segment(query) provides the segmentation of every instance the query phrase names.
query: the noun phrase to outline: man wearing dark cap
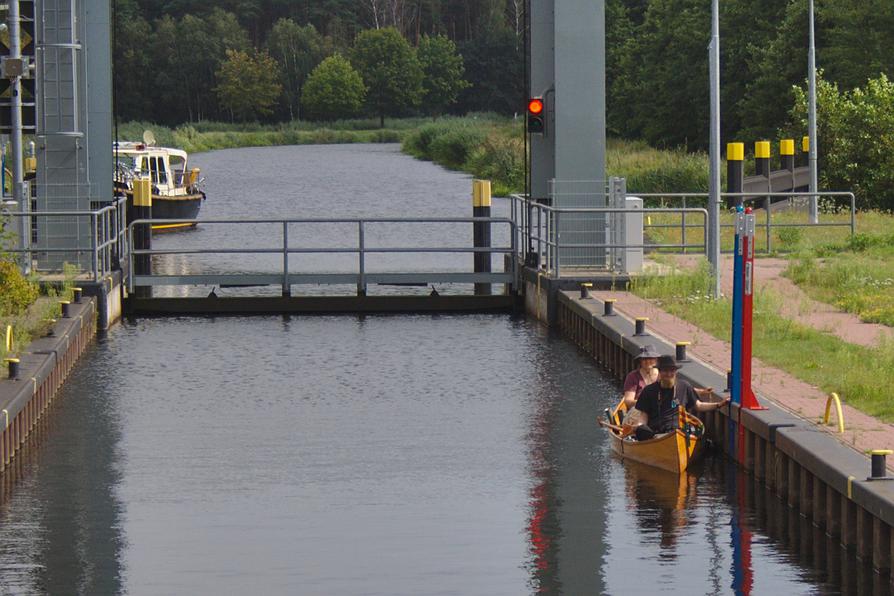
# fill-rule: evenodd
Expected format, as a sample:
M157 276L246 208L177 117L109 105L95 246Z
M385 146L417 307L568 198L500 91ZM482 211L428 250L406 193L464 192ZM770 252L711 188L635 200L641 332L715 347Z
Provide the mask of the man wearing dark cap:
M679 417L679 408L683 406L689 413L713 411L729 403L729 398L716 402L701 401L696 391L687 381L677 378L678 366L674 357L670 355L658 356L656 367L659 373L658 381L647 386L643 389L636 403L635 408L645 413L648 418L647 423L638 427L635 432L637 440L646 440L652 438L657 434L670 432L677 428Z

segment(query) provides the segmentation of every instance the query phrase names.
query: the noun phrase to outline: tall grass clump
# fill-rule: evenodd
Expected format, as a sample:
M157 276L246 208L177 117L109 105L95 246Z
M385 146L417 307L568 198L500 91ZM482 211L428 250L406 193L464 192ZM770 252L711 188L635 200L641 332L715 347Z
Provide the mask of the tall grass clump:
M492 191L497 196L507 196L524 188L524 174L525 170L524 155L524 147L522 139L515 136L509 136L495 131L490 133L482 144L473 150L468 160L468 167L476 178L492 180L493 187Z
M431 141L430 150L433 161L451 169L458 170L463 169L472 153L477 148L482 145L487 137L487 132L479 128L466 125L461 125L450 127Z
M504 196L514 192L521 192L524 187L524 141L522 131L518 123L489 114L483 114L461 118L444 118L424 125L407 135L402 146L403 151L420 159L430 160L449 168L469 172L472 176L492 180L494 194Z
M708 192L708 163L707 156L701 153L688 153L682 150L660 150L652 148L643 142L612 139L608 144L606 163L607 175L627 178L627 188L629 192L651 193L664 192ZM697 201L692 201L694 207Z

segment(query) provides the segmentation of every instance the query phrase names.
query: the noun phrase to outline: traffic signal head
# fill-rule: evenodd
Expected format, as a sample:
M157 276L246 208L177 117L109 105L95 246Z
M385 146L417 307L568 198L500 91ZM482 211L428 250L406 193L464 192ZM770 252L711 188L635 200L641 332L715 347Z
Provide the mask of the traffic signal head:
M527 130L529 134L543 134L545 130L545 105L543 99L539 97L529 99L527 110Z

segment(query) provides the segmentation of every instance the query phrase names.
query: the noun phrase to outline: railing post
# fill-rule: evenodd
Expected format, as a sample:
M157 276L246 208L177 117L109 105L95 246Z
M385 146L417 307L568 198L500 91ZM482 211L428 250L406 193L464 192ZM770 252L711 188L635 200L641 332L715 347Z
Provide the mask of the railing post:
M363 219L358 222L358 273L357 296L367 296L367 290L365 278L365 232Z
M99 272L98 253L98 225L96 212L92 212L90 215L91 227L92 232L91 237L92 258L93 278L94 282L98 282L100 278Z
M849 193L851 207L850 219L851 235L852 240L856 233L855 205L855 196L853 193Z
M289 279L289 251L288 228L288 222L283 220L283 230L282 234L283 238L283 269L282 292L282 297L290 297L291 293Z
M518 262L518 241L519 229L516 221L513 220L510 224L510 230L512 238L511 247L513 257L511 263L512 280L511 289L512 296L518 294L519 285Z
M686 224L686 213L684 210L681 214L682 229L681 236L682 250L683 254L686 254L687 235ZM682 199L682 208L685 210L687 207L686 197L684 196Z
M552 257L554 261L554 265L553 269L555 272L556 279L560 277L560 269L561 253L559 243L560 217L561 213L559 211L555 211L555 220L553 224L554 249L553 252Z
M132 235L133 230L131 225L125 230L125 237L127 240L126 253L128 265L127 270L127 287L128 293L133 293L134 255L132 254L133 246Z

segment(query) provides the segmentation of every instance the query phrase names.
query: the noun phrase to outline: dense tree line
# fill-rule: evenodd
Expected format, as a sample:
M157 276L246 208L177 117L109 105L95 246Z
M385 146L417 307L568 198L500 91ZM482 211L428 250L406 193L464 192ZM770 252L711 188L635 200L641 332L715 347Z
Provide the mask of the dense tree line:
M329 62L308 97L315 97L347 76L352 95L342 103L375 116L477 111L516 112L524 102L525 0L192 0L116 0L116 84L118 117L174 124L203 119L256 119L280 121L304 117L303 88L311 74L328 56L342 57ZM708 135L707 47L710 28L710 2L703 0L606 0L609 132L666 147L704 148ZM807 56L807 0L722 0L721 5L723 138L728 139L770 138L796 121L794 87L805 85ZM820 0L817 4L818 62L825 80L846 92L894 68L894 3L889 0ZM265 93L254 93L254 105L239 96L238 72L258 70L250 76L253 85L264 86ZM395 61L379 72L371 68L376 50L393 52ZM368 31L393 31L376 39L376 49L368 47ZM308 117L334 117L332 111L316 105ZM351 70L363 78L361 90Z

